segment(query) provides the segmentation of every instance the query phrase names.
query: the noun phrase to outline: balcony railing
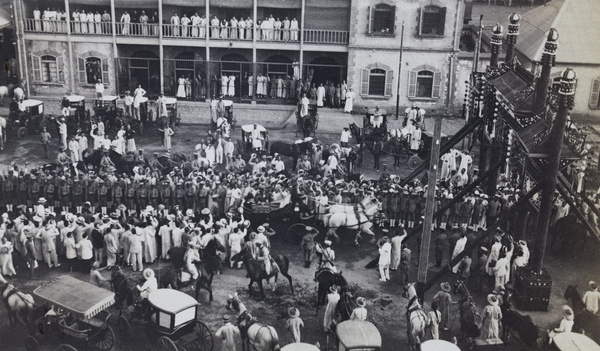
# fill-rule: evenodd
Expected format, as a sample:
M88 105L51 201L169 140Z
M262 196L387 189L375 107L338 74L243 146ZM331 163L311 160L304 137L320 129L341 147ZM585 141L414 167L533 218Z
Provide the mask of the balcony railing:
M130 23L116 22L116 36L159 37L161 26L163 37L177 38L204 39L208 34L211 40L250 41L255 37L260 42L299 42L300 30L278 29L244 28L237 28L218 26L211 26L207 29L199 26L144 23ZM347 45L349 41L349 31L306 29L304 33L304 40L308 43L333 44ZM81 22L75 21L70 23L72 34L97 35L112 35L112 22ZM67 33L67 21L52 21L25 19L25 32Z

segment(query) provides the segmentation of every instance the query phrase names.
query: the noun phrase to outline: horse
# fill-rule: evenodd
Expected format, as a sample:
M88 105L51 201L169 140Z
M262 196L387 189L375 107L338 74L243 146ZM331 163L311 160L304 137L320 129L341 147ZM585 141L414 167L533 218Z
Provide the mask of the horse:
M275 155L275 153L280 155L289 157L293 158L293 164L295 168L299 157L306 154L312 150L313 146L311 141L303 141L299 143L288 143L280 141L276 141L271 144L270 149L270 155Z
M126 306L130 306L136 304L136 285L130 278L126 277L119 266L115 265L112 269L111 274L111 285L112 289L115 294L115 304L119 311L122 311L123 303L126 299Z
M342 272L337 273L327 268L321 268L317 273L316 279L318 283L317 302L315 315L317 315L321 305L325 304L327 296L328 291L331 286L336 285L342 287L347 287L348 284L345 278L343 277Z
M353 311L357 306L356 301L353 294L348 286L343 286L345 287L341 287L340 294L340 299L336 307L336 313L340 315L342 321L349 320L351 315Z
M551 246L554 252L565 254L569 254L571 257L575 257L579 256L586 251L587 246L587 230L584 224L579 222L574 214L570 214L558 220L557 220L552 229L553 237Z
M577 285L568 285L565 291L564 296L565 299L571 302L575 313L574 319L573 332L578 332L587 335L595 341L600 343L600 318L588 310L583 302L581 297L577 290Z
M177 290L182 287L187 286L191 281L191 275L180 268L179 269L172 267L170 268L166 268L159 271L160 281L160 288L172 288ZM195 299L197 300L199 295L200 289L206 290L209 294L209 302L213 302L213 293L211 285L214 274L214 271L209 270L204 263L197 263L196 265L199 275L195 282Z
M409 301L407 308L406 316L408 321L407 326L407 335L409 342L415 345L420 344L420 341L424 339L426 330L431 324L431 320L426 312L422 308L419 302L419 299L416 292L415 283L411 283L404 287L402 295L403 297L408 299Z
M531 349L537 347L548 339L548 332L544 329L537 327L529 315L523 315L513 307L510 301L510 294L507 292L502 299L502 303L500 306L502 314L502 339L507 345L509 341L509 335L511 330L517 332L520 340L527 348Z
M247 351L251 349L253 351L279 351L280 348L277 331L271 326L260 323L253 317L240 300L236 292L233 296L230 293L226 306L227 310L233 310L237 316L237 324L240 330L242 342L242 351Z
M264 299L264 292L262 284L263 279L269 283L270 278L274 277L273 291L275 291L278 277L278 271L283 275L288 279L291 293L294 294L292 279L288 272L289 268L289 260L286 256L280 255L273 256L272 259L278 266L278 270L273 267L272 271L268 274L266 273L265 268L261 262L253 258L248 246L244 246L240 252L232 257L231 259L233 263L243 261L245 267L250 281L248 288L251 294L253 282L256 282L260 289L262 299Z
M2 278L2 283L3 287L1 291L1 295L8 314L10 327L16 327L16 321L28 329L30 325L30 315L33 310L35 302L33 298L30 294L25 294L16 289L11 283L9 283Z
M481 332L478 322L481 320L481 316L463 280L458 280L454 285L454 294L460 295L459 307L461 327L460 328L464 339L479 337Z
M324 226L329 228L326 235L326 240L331 234L338 238L337 229L341 227L345 227L349 229L355 229L357 232L355 239L355 244L358 245L358 240L361 236L361 231L373 237L372 242L374 242L375 234L371 229L372 225L373 225L371 221L377 212L381 210L381 203L376 199L372 199L370 203L363 208L362 211L357 211L348 213L344 212L330 213L324 215L323 220Z

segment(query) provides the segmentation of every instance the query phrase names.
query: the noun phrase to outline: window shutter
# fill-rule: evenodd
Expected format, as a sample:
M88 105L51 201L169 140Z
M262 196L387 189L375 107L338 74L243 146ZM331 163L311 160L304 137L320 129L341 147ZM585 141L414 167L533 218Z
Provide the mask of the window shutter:
M32 55L32 61L33 73L34 81L39 82L42 80L41 75L41 63L40 56L34 55Z
M374 13L375 7L376 6L369 6L368 11L368 26L367 33L371 33L373 28Z
M364 69L362 70L361 85L361 95L368 95L369 93L369 78L370 72L368 69Z
M64 58L63 56L59 56L58 58L57 56L57 62L58 80L60 82L65 82L64 69Z
M394 74L393 70L388 70L387 72L386 70L385 90L384 96L390 96L392 95L393 87Z
M592 87L590 96L589 101L589 106L593 108L596 108L600 106L599 100L600 96L600 78L598 79L594 79L592 83Z
M410 71L409 75L409 79L408 96L411 97L415 97L416 95L417 72L415 71Z
M103 59L105 60L101 60L102 68L102 81L104 85L108 85L109 83L109 68L108 59Z
M434 75L433 80L432 97L437 98L441 97L440 96L441 84L441 72L435 72Z
M439 16L438 31L438 35L443 36L444 34L445 26L446 12L447 8L445 7L439 9Z
M80 57L77 58L78 62L78 63L79 82L82 84L88 83L87 82L86 70L85 63L85 59Z
M423 7L420 7L418 11L417 22L417 34L420 35L422 34L422 29L423 11Z
M396 29L396 6L390 6L390 33L394 33Z

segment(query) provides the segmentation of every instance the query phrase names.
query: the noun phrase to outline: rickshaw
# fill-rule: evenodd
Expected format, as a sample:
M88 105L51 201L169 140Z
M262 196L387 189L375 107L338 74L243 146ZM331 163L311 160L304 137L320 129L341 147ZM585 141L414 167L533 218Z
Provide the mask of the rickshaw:
M19 139L23 139L30 133L34 134L40 132L43 127L48 127L48 122L53 119L53 117L49 117L44 114L44 102L39 100L30 99L22 101L20 110L17 103L11 105L9 116L7 123L7 133L11 134L16 128L16 134ZM49 129L48 132L52 132Z
M461 349L456 345L448 341L442 340L429 340L420 344L420 350L423 351L461 351Z
M366 113L363 119L363 123L364 135L369 135L375 140L384 140L387 136L387 111L383 109L371 108L367 108Z
M85 108L85 97L78 95L70 95L66 97L69 102L69 116L66 117L67 129L70 133L74 134L78 129L82 129L84 132L88 132L91 128L90 119L90 113Z
M209 328L202 322L196 319L199 303L192 297L180 291L171 289L159 289L148 294L148 302L150 306L146 326L147 336L162 350L167 351L192 350L209 351L213 349L214 343L213 336ZM128 320L122 316L119 320L120 328L131 331Z
M235 126L236 122L236 119L234 118L233 109L233 101L231 100L221 100L223 101L224 109L225 109L224 116L226 118L227 122L230 126L231 130L233 130ZM215 108L216 110L216 107L220 100L214 99L211 102L211 109ZM211 126L216 128L217 126L215 122L211 120L210 122Z
M311 344L300 342L296 343L292 343L285 346L281 348L281 351L320 351L320 349L316 346Z
M297 103L297 108L295 112L296 116L296 126L295 135L297 136L298 132L302 131L304 137L308 137L312 131L314 137L316 135L316 131L318 127L319 117L317 104L316 100L309 100L308 111L308 115L304 117L301 116L302 102Z
M40 350L39 340L46 341L48 337L55 337L62 344L66 339L74 344L79 344L83 348L92 348L103 351L111 350L115 341L115 334L109 325L110 313L104 310L115 303L115 296L113 292L96 286L67 275L59 277L48 283L37 288L32 292L35 297L44 301L44 305L37 308L33 311L34 329L39 335L29 335L24 339L27 351Z
M248 124L241 127L242 144L243 148L237 148L240 150L244 150L246 154L250 154L253 149L251 137L255 124ZM268 131L261 125L256 124L258 130L259 130L262 140L262 148L258 151L264 152L268 152L268 144L269 142Z
M118 97L111 95L105 95L100 99L95 99L94 114L95 116L103 121L106 125L107 129L115 123L117 116L124 114L118 109L117 103Z
M381 349L382 339L378 329L369 321L347 320L338 324L336 328L336 335L339 342L338 351L348 351L352 350L359 351L378 351Z
M587 336L579 333L571 332L566 332L560 333L554 335L550 344L549 349L553 351L600 351L600 346L590 338Z

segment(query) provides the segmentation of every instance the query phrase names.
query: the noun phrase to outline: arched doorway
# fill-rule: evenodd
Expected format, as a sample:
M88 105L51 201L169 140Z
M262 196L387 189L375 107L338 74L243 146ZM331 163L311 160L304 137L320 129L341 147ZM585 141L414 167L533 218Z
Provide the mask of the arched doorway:
M250 65L247 59L243 55L235 53L231 53L223 56L221 59L220 75L222 76L235 77L235 88L232 96L239 97L243 95L247 95L247 84L242 84L243 81L247 80L248 74L250 70ZM215 96L219 96L223 92L221 88L221 82L213 82L212 91ZM225 95L232 95L230 94L222 94Z
M160 93L160 62L156 54L150 51L142 50L134 53L129 60L129 82L127 90L134 90L139 84L152 95Z
M338 63L335 59L328 57L318 57L307 64L304 71L305 79L309 80L311 83L315 83L317 86L321 83L325 84L328 81L336 83L341 83L341 81L345 80L347 67Z

